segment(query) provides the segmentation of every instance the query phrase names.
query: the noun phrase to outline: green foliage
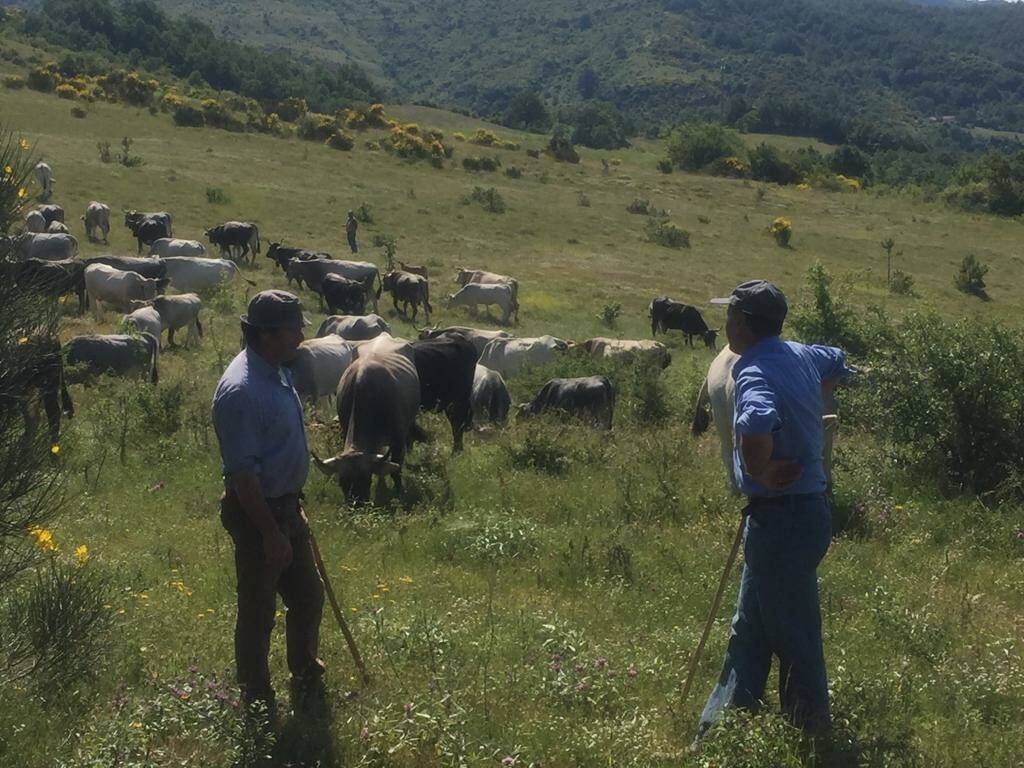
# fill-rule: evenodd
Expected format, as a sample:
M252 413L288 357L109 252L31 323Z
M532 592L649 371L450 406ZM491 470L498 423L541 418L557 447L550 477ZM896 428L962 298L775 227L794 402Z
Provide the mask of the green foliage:
M375 222L372 209L370 205L364 201L353 211L356 220L361 223L368 224ZM374 243L375 247L380 244Z
M570 140L565 136L558 134L553 134L549 141L545 151L551 157L560 162L566 162L574 164L579 163L579 156Z
M521 91L510 98L508 105L500 116L500 123L511 128L539 133L544 132L550 128L551 118L546 106L540 96L532 91Z
M20 75L5 75L2 79L3 87L13 90L19 90L25 88L26 84L26 78Z
M912 276L899 269L895 269L892 273L889 284L889 291L895 295L904 296L911 296L915 295L914 288L914 280Z
M645 227L646 241L669 248L690 248L690 232L671 222L662 219L650 218Z
M844 175L851 178L861 178L867 175L870 169L870 157L856 147L845 144L836 148L828 158L829 167L834 173Z
M337 129L330 135L326 141L326 145L334 149L342 151L349 151L354 148L355 141L353 136L345 130Z
M471 193L462 199L462 204L467 205L473 203L478 203L488 212L496 214L501 214L505 212L506 206L504 199L495 188L484 188L476 186Z
M673 167L671 161L664 159L659 159L657 162L657 167L660 172L666 174L672 173Z
M473 172L495 172L501 165L500 159L497 157L478 156L480 157L465 157L462 161L462 166L465 170Z
M510 166L505 169L505 177L513 179L517 179L521 178L523 174L523 170L521 168L514 166Z
M207 187L205 192L206 199L209 204L217 205L229 203L230 199L226 192L222 188L216 187Z
M571 140L575 144L597 149L614 149L629 146L627 136L632 132L632 128L613 103L602 101L588 101L581 104L562 110L560 114L560 122L573 126Z
M972 211L983 211L1006 216L1017 216L1024 213L1024 149L1011 154L994 150L987 153L979 162L964 164L957 172L953 183L943 192L947 202L957 207Z
M206 124L206 117L203 110L193 104L187 103L182 103L174 108L172 115L175 124L184 127L204 127Z
M841 298L833 295L833 277L819 260L807 270L804 291L798 304L791 309L787 322L800 340L810 344L821 344L838 347L853 355L860 355L868 350L861 331L858 327L853 312Z
M667 147L668 157L673 165L684 170L695 171L700 170L717 160L738 155L742 152L743 145L737 133L717 123L686 123L677 128L670 136Z
M597 316L600 321L606 326L610 328L614 328L618 319L622 312L622 304L617 302L610 304L606 304Z
M512 469L531 470L550 475L560 475L566 471L570 462L568 454L555 435L548 431L536 430L525 433L522 444L507 444L503 446Z
M116 156L117 162L121 165L127 168L134 168L143 165L145 161L139 155L133 155L131 151L134 141L130 137L124 136L121 142L121 150Z
M989 270L988 266L982 263L972 254L968 254L963 259L958 271L954 277L954 285L960 291L987 300L986 284L984 279Z
M779 149L766 143L761 143L749 152L749 175L755 180L775 183L782 185L794 184L800 180L800 174L791 162L787 160Z

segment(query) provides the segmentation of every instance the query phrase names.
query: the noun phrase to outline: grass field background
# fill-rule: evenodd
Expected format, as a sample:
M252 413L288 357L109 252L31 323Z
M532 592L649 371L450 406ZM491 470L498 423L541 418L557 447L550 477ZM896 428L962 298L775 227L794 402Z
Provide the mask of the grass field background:
M325 726L292 720L275 752L281 765L498 765L678 765L720 663L737 582L735 573L689 701L678 707L678 690L737 523L739 503L728 496L714 438L693 441L688 430L693 399L712 354L673 337L673 365L663 374L670 416L653 424L636 417L636 398L624 397L609 436L547 421L471 437L463 454L451 457L448 427L436 415L422 418L436 440L411 452L406 509L352 512L335 486L313 474L307 487L307 511L375 683L360 693L333 617L325 615L322 634L332 716ZM429 266L438 324L497 324L442 308L458 265L514 274L521 284L521 335L649 337L646 304L659 293L698 305L752 276L770 278L797 301L807 266L822 260L858 312L876 304L891 316L929 309L1020 326L1021 223L963 214L915 199L756 186L745 182L655 170L663 150L653 141L616 152L583 151L577 166L455 142L455 160L440 170L358 147L349 153L295 140L174 127L169 117L107 104L90 104L86 119L71 118L67 101L5 89L0 98L5 123L26 135L55 170L56 194L86 255L135 253L127 230L113 220L110 247L87 244L78 219L88 201L173 213L175 236L201 238L203 228L231 218L257 222L264 245L275 240L344 255L344 212L366 202L375 221L360 228L361 257L383 263L370 241L377 231L398 237L398 259ZM230 543L218 520L219 459L208 415L213 386L238 347L237 318L254 289L240 283L207 302L201 347L162 354L158 388L113 381L72 392L78 411L61 438L65 502L53 532L64 554L86 543L92 567L110 572L116 591L110 602L116 628L96 681L51 701L28 688L0 703L5 765L87 764L108 742L143 738L157 745L145 765L230 765L229 736L199 727L200 688L179 706L199 723L176 730L146 702L198 675L231 676L234 593ZM1022 639L1021 512L994 515L972 499L943 500L926 480L908 474L867 434L846 431L837 443L837 499L866 521L856 532L838 535L821 569L826 647L841 754L822 764L1013 766L1024 753ZM770 717L731 731L691 765L789 765L804 760L795 736ZM673 251L644 241L645 217L626 213L633 198L645 198L691 232L691 248ZM989 264L989 303L956 292L952 275L967 252ZM402 120L469 134L479 122L427 108L394 106L387 111ZM899 268L914 276L917 298L888 295L880 240L896 237ZM135 169L99 162L96 144L128 136L145 164ZM463 172L460 158L485 153L524 170L522 178ZM326 407L310 420L310 444L327 454L339 439ZM509 206L500 216L460 201L476 186L496 187ZM119 318L65 315L61 335L113 330ZM777 215L793 221L793 248L780 249L765 231ZM261 256L259 269L244 272L260 288L285 286L284 277ZM278 691L287 700L281 622L271 654ZM413 337L415 328L392 312L385 296L380 307L398 335ZM604 305L620 302L624 313L613 331L596 317ZM516 402L530 397L537 374L509 382ZM528 147L541 148L545 138L498 130ZM223 188L229 202L209 205L205 188ZM316 302L304 293L307 314L318 324ZM709 306L704 315L719 328L724 318Z

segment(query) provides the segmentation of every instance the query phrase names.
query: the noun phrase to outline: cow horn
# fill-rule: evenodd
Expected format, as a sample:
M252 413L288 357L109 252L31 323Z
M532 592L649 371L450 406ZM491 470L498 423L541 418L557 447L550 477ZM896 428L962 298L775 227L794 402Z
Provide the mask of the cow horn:
M336 475L338 472L338 462L336 456L325 461L318 457L315 452L310 452L315 465L320 471L326 475Z

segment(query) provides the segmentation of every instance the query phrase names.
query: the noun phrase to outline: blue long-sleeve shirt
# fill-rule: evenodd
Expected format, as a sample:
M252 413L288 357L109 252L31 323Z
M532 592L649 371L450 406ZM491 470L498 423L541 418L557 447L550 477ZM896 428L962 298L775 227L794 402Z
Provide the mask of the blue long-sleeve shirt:
M309 455L304 428L302 405L292 384L291 373L286 367L275 368L247 346L229 364L217 386L212 405L212 418L219 443L224 477L240 471L253 471L259 478L264 495L273 498L300 491L308 475Z
M749 496L776 496L788 494L823 493L827 488L822 456L823 433L821 384L823 380L845 377L852 372L845 365L845 353L837 348L783 341L776 336L759 341L742 354L731 372L735 383L734 443L733 457L734 473L740 491ZM771 433L773 440L772 459L796 459L803 467L803 475L795 484L781 492L768 490L756 482L744 471L739 439L743 435Z

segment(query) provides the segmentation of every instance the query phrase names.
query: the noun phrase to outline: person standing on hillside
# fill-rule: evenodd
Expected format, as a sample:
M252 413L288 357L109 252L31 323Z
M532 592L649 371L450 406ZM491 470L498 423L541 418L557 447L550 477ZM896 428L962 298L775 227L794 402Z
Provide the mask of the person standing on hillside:
M315 563L307 520L301 505L301 491L308 474L309 458L300 399L293 387L290 372L282 364L294 358L306 324L298 298L284 291L268 290L254 296L241 320L245 346L229 365L218 383L211 407L222 459L225 491L221 499L221 521L233 540L237 587L237 616L234 641L238 681L247 706L262 701L274 722L276 709L268 662L271 633L275 622L276 596L280 593L286 607L287 663L292 676L293 705L307 693L317 693L324 666L317 656L324 594L323 584Z
M358 228L358 223L353 211L349 210L346 225L346 233L349 246L352 254L356 254L358 251L356 236Z
M773 656L779 657L779 692L782 709L795 725L814 735L827 733L831 726L816 569L831 542L831 520L822 455L822 395L851 372L845 365L845 353L836 348L785 342L779 338L788 309L785 295L772 283L756 279L737 286L729 297L711 302L728 306L726 332L731 350L740 356L733 369L735 400L733 464L737 486L748 497L744 541L744 565L731 633L720 677L702 712L698 739L730 708L756 709L763 698Z

